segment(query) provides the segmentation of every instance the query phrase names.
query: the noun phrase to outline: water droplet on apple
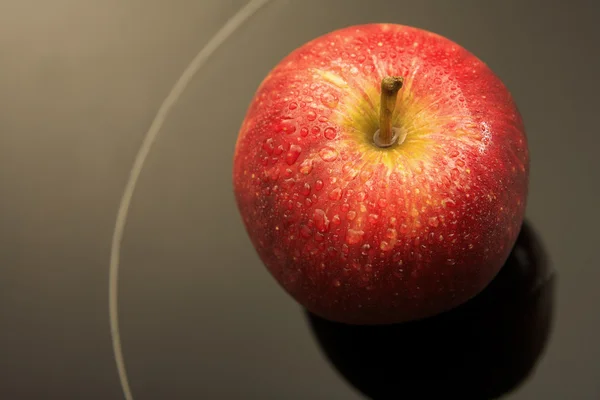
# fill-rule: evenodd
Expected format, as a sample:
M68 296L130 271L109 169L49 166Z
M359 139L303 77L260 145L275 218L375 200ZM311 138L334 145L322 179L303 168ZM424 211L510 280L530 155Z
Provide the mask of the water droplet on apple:
M326 146L327 147L323 147L320 151L319 154L322 159L327 162L331 162L337 159L338 155L338 152L334 149L332 147Z
M385 208L387 204L387 200L384 198L380 198L378 201L378 206L381 208Z
M335 108L337 105L339 100L336 96L330 93L324 93L321 97L321 101L326 107L331 108Z
M360 242L362 239L364 235L364 231L360 230L348 229L346 236L346 240L347 244L352 245Z
M330 120L326 117L324 116L320 116L322 117L319 117L318 121L322 123L328 122Z
M429 225L429 226L433 227L437 227L439 225L439 221L437 216L433 216L435 217L430 217L428 221Z
M392 228L388 228L385 235L387 239L393 241L397 239L397 233L396 229Z
M291 110L295 110L298 106L299 105L295 102L291 102L289 105L289 109Z
M320 191L323 187L323 185L324 185L322 180L317 180L315 183L315 187L316 191Z
M325 129L324 134L324 135L327 139L331 140L335 139L336 135L336 132L334 128L330 127L329 127Z
M340 219L339 215L335 214L337 215L334 215L331 221L332 224L337 226L338 225L341 223L341 219Z
M333 282L333 286L336 287L340 287L341 285L341 284L340 280L336 279Z
M367 182L365 181L369 180L373 173L373 171L368 169L363 169L360 174L360 178L363 182Z
M370 64L368 64L364 66L364 71L369 74L373 72L375 69L374 65Z
M375 224L378 220L379 216L376 214L369 214L368 216L368 220L371 224Z
M347 219L351 221L355 219L356 217L356 212L352 210L350 211L348 211L347 215Z
M314 212L313 217L313 221L316 227L319 231L323 233L326 232L329 228L329 221L325 213L326 212L321 209L316 209Z
M336 188L332 190L329 195L329 199L336 201L340 199L342 194L341 190L340 188Z
M307 120L309 121L313 121L315 120L317 116L315 112L311 110L309 111L308 111L306 115L307 115Z
M304 127L302 127L300 131L301 138L302 137L306 137L308 134L308 128Z
M295 163L299 156L301 152L301 147L297 145L291 145L289 150L286 155L286 162L288 165L292 165Z
M291 189L294 185L295 184L295 180L292 178L288 178L290 179L285 179L282 184L282 187L286 189L287 190Z
M383 251L388 251L393 249L393 245L390 243L386 241L381 241L380 245L380 249Z
M307 175L312 171L313 167L313 163L312 159L306 159L300 164L300 168L299 169L302 174Z
M452 150L449 154L450 157L453 158L457 157L460 153L456 150Z
M447 264L452 266L453 265L457 264L456 263L456 260L454 259L449 258L448 260L447 258Z
M367 196L365 192L359 192L357 195L357 200L361 202L365 200Z
M362 63L366 60L366 56L362 55L360 55L357 57L357 61L360 63Z
M355 179L358 175L360 171L356 169L352 168L348 171L348 178L351 180ZM346 158L347 160L347 157Z
M273 153L274 149L274 140L271 138L267 138L269 139L266 139L262 146L265 151L270 155Z
M295 132L297 128L295 122L294 124L293 120L289 120L285 119L287 120L282 120L280 124L276 126L276 130L278 133L283 131L283 132L287 134L291 134Z
M459 159L459 160L456 161L456 165L460 167L464 167L465 166L465 162L464 161Z
M311 187L309 183L304 183L304 184L301 189L301 193L305 196L309 196L311 191Z

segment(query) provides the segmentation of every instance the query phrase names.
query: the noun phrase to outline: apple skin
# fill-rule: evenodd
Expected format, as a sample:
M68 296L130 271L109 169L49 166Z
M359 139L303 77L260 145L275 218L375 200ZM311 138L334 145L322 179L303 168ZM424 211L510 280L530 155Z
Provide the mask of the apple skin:
M368 24L341 29L312 40L289 54L265 77L250 105L237 139L233 167L234 194L245 228L259 256L275 279L295 300L315 314L329 320L351 324L388 324L425 318L451 309L474 297L489 284L507 259L523 222L528 186L529 156L523 120L506 86L480 59L447 38L417 28L390 24ZM373 144L373 135L379 127L380 83L385 76L403 76L404 84L398 95L393 125L407 135L405 141L384 149Z

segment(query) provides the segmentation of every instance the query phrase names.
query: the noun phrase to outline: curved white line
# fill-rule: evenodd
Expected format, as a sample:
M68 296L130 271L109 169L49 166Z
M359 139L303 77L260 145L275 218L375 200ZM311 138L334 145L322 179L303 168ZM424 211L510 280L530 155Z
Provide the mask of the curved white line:
M251 0L234 15L229 19L215 35L196 56L185 70L161 105L150 127L145 136L136 156L120 202L112 238L109 271L109 313L111 334L114 356L123 393L126 400L134 400L127 375L122 351L118 315L118 280L121 245L131 202L138 179L143 169L145 161L171 109L185 90L194 76L212 54L248 19L271 0Z

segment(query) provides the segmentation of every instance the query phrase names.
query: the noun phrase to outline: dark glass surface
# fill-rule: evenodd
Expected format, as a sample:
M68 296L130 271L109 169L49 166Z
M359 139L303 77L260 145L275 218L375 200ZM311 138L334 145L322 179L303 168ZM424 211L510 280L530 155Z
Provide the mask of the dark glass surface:
M445 394L462 388L476 394L505 392L508 400L600 399L600 312L600 273L596 256L600 212L598 104L600 59L597 36L598 4L585 0L564 2L504 1L272 0L237 28L183 84L175 87L177 96L168 97L186 68L211 39L246 2L242 0L7 0L0 2L0 399L124 399L114 356L109 317L109 262L118 209L137 155L166 97L171 105L149 149L132 195L120 246L118 279L120 339L134 399L362 399L362 391L387 396L419 389L416 376L429 380L447 376ZM383 330L346 328L309 317L278 286L260 262L244 230L232 195L231 164L237 133L255 89L271 68L289 52L314 37L343 26L371 22L395 22L431 30L454 40L484 60L509 87L525 120L531 153L531 180L523 245L487 291L471 303L440 318ZM374 335L382 337L372 345L390 352L369 354L367 342ZM445 388L426 381L421 390Z

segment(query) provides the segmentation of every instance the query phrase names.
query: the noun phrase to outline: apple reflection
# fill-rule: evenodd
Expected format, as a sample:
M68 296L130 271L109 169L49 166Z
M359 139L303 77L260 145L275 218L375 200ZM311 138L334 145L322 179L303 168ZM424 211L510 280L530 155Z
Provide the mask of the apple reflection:
M307 312L310 326L323 352L336 369L354 386L369 397L376 400L398 398L421 399L454 397L464 399L495 399L513 390L524 381L531 372L544 348L549 334L553 307L554 275L537 235L526 222L505 265L490 285L471 301L449 312L427 319L389 326L353 326L328 321Z

